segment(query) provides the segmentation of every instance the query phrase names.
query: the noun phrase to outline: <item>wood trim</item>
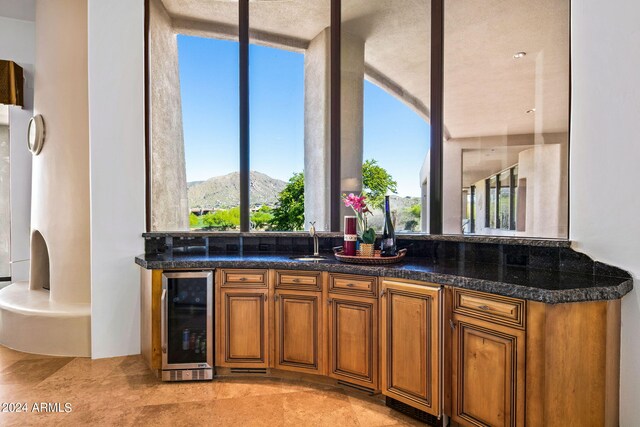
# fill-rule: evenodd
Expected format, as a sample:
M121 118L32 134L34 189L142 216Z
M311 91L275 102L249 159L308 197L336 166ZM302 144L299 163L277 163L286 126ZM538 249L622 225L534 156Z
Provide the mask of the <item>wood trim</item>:
M161 342L161 322L160 318L162 285L162 270L147 270L141 268L141 353L149 368L156 371L160 370L162 365Z
M440 416L440 381L441 377L440 366L440 288L425 286L419 282L406 283L402 281L385 279L381 281L380 322L381 393L436 416ZM425 343L423 367L417 367L417 375L425 378L424 389L418 394L395 383L393 369L394 363L394 357L401 357L401 354L394 355L394 343L393 332L395 328L411 328L423 326L422 337ZM419 325L394 325L394 300L396 296L409 298L424 301L426 310L423 318Z
M219 283L221 288L269 288L269 270L263 269L220 269L221 274Z
M620 300L570 303L552 305L529 301L527 336L527 368L526 376L527 398L527 426L561 425L569 419L573 425L617 426L619 422L619 408L620 318Z
M330 231L340 231L341 225L340 221L341 169L341 23L341 0L331 0L330 13L330 160L330 194L329 198L330 204Z
M314 271L281 270L280 270L274 270L274 278L275 288L278 289L304 290L318 292L322 291L322 272Z
M144 0L144 92L144 127L145 177L145 228L146 232L151 232L151 214L152 210L151 203L152 193L151 182L151 140L150 129L151 125L150 106L151 101L150 88L149 43L150 17L150 7L149 0Z
M321 330L323 323L323 315L322 292L315 292L284 290L276 291L275 298L275 340L275 361L274 365L276 369L288 370L312 373L321 373L323 369L322 335ZM306 301L313 304L313 327L311 332L313 343L313 363L298 362L285 359L285 348L284 323L286 316L284 312L285 308L285 304L288 299L299 301Z
M526 358L525 335L524 331L495 324L463 315L453 314L453 320L456 330L452 345L452 420L465 426L489 426L490 424L470 413L465 412L464 402L466 393L464 381L465 365L465 353L464 340L466 331L471 331L477 335L492 339L505 345L505 382L505 390L504 415L504 426L523 426L525 422L525 364ZM477 399L482 396L467 396L467 398L475 397Z
M526 301L521 299L511 298L493 294L457 288L452 288L453 304L453 312L508 326L514 327L520 329L525 329L526 317Z
M250 113L249 100L249 0L242 0L238 1L239 27L239 142L240 205L240 232L246 232L250 231L250 214L249 210L250 196L250 134L249 117Z
M349 295L369 297L377 298L378 294L377 278L373 276L367 276L338 273L329 273L329 277L328 288L330 293L344 294Z
M429 208L429 234L442 234L443 224L443 149L443 99L444 77L444 0L431 0L431 46L430 93L430 160L429 187L430 191Z
M378 360L378 301L374 299L351 296L342 296L330 295L328 300L329 322L329 376L341 380L368 388L378 390L379 365ZM348 306L358 310L362 310L367 313L368 317L365 340L367 341L366 360L361 362L367 366L365 375L345 370L340 368L340 360L338 360L340 353L338 332L340 327L339 320L339 311L341 306Z
M269 364L269 327L268 290L250 289L229 289L221 291L220 314L220 357L218 361L219 366L250 368L267 368ZM254 298L261 302L260 309L260 351L258 357L233 357L230 353L230 347L229 314L229 302L231 297L236 298Z

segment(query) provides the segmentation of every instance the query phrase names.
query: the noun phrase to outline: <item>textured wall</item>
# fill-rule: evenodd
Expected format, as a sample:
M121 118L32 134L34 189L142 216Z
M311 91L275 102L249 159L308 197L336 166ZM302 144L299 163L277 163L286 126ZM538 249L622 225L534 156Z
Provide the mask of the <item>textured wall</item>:
M36 61L34 105L35 114L42 114L46 125L46 140L40 155L33 157L32 230L39 230L47 243L50 259L51 299L58 302L90 303L90 232L89 162L87 48L87 0L38 0L36 7ZM39 259L32 259L31 268L32 273L38 270Z
M152 230L189 230L188 205L181 101L178 59L177 38L172 27L170 19L160 0L150 0L150 38L149 55L150 61L151 129L152 165L151 169L152 187Z

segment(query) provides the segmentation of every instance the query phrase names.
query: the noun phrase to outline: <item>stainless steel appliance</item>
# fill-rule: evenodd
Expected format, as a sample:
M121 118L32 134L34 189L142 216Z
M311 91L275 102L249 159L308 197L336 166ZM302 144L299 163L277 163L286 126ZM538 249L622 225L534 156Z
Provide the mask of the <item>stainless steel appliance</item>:
M212 380L213 373L213 272L209 271L202 272L163 272L162 283L161 307L162 355L162 380L169 381Z

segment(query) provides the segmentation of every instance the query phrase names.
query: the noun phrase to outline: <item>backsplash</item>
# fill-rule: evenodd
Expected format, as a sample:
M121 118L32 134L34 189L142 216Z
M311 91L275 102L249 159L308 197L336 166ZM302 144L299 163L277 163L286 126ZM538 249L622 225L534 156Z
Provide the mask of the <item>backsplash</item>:
M398 249L407 248L407 256L431 259L435 263L442 261L456 261L467 264L472 263L493 264L514 267L555 270L626 278L630 275L623 270L592 260L589 256L572 250L568 241L548 241L537 239L513 239L482 237L410 235L397 237ZM145 254L152 254L251 254L313 254L313 239L302 233L279 233L255 235L248 233L203 233L199 235L192 233L145 233ZM341 233L324 233L319 236L320 253L332 253L332 248L342 245L343 239Z

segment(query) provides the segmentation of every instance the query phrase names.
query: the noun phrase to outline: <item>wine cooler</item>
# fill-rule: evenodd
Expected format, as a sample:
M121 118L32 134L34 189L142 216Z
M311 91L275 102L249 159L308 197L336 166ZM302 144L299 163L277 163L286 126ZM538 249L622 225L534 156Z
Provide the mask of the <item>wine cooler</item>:
M213 271L203 272L167 272L163 274L162 281L161 310L161 323L162 339L161 343L162 357L162 381L173 381L211 380L213 376Z

